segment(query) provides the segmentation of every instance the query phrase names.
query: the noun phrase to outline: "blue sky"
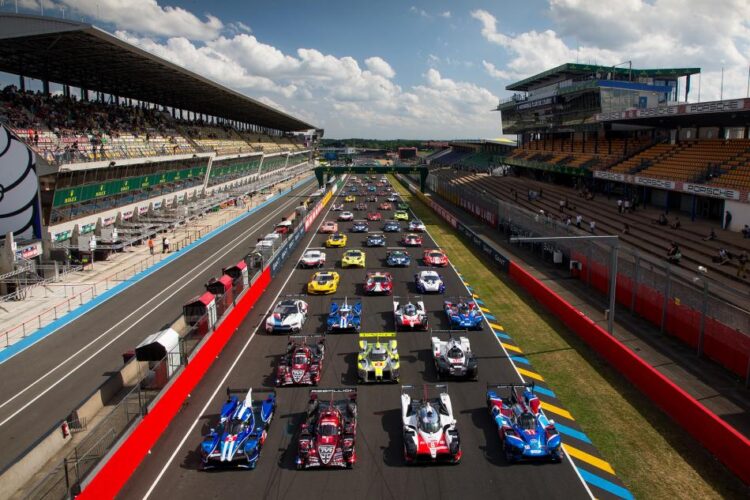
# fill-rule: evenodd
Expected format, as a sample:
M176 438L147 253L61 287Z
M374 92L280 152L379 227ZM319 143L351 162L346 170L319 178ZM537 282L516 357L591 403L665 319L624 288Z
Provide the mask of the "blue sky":
M703 67L701 101L718 97L721 66L725 67L724 97L745 96L750 50L750 3L745 0L720 0L688 3L684 0L621 0L603 3L599 0L457 1L298 1L96 0L17 0L22 9L39 12L43 1L46 15L82 18L136 45L326 129L326 137L417 138L491 138L501 135L499 114L490 110L508 93L504 89L507 84L568 61L615 64L632 59L634 67ZM14 0L0 0L0 10L13 10ZM689 99L698 100L696 85Z

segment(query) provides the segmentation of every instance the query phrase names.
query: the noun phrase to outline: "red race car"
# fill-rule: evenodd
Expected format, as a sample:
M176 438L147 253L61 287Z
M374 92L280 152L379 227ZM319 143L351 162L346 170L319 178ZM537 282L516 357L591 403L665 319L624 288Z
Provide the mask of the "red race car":
M279 363L277 370L276 382L277 386L304 385L317 385L320 379L325 349L325 339L320 336L290 336L286 351Z
M366 217L368 221L378 221L382 220L382 216L380 212L369 212Z
M447 256L442 250L438 249L431 250L425 250L423 254L423 258L424 264L428 266L445 267L447 266L449 261Z
M392 292L393 282L392 275L387 272L369 272L366 277L365 290L369 294L379 294L390 295Z
M329 234L338 232L338 226L336 222L332 221L325 221L321 226L319 230L319 233L325 234Z
M410 233L405 235L401 241L401 245L408 247L421 247L423 243L423 237L417 234Z
M392 210L392 204L389 202L381 202L379 206L379 210Z
M311 390L306 417L300 428L298 440L298 454L296 460L297 469L304 469L322 467L333 468L333 467L352 468L356 461L355 445L357 421L357 414L356 389L335 389L331 390Z

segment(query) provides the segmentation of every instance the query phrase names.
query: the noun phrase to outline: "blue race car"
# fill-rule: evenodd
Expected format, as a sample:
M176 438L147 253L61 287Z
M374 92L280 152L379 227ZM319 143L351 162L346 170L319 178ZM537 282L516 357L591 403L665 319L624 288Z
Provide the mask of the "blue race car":
M386 221L383 227L383 231L386 232L400 232L401 228L400 224L396 221Z
M368 226L367 222L361 221L355 221L351 229L352 234L353 233L364 233L368 232Z
M465 301L460 299L455 302L446 300L444 303L444 310L451 324L451 329L455 329L466 330L466 329L481 330L483 317L479 308L475 301Z
M333 300L330 306L330 311L327 320L327 333L355 330L354 331L359 332L361 324L362 302L357 302L350 306L346 297L341 305Z
M393 267L408 267L411 263L411 259L409 255L406 251L400 250L392 250L387 252L387 257L386 261L388 266Z
M372 247L385 246L386 244L386 239L383 234L377 233L372 233L367 236L366 244L368 247Z
M498 429L506 459L510 463L522 460L544 459L559 463L563 457L561 437L556 429L553 421L548 419L540 409L541 402L534 393L534 382L525 384L501 384L488 386L487 395L487 404L490 414ZM504 396L500 394L500 390L506 391Z
M233 389L227 388L228 399L222 407L218 424L205 436L200 448L204 470L224 465L250 469L255 468L271 422L276 408L276 393L271 391L263 401L254 401L252 395L252 389ZM239 395L245 394L244 399L240 399Z

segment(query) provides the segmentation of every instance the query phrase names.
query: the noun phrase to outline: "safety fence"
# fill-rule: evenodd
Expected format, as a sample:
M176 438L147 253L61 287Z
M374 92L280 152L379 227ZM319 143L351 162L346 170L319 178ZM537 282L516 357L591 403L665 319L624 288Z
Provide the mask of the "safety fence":
M170 394L186 384L185 380L193 380L197 369L202 375L216 356L215 346L221 344L222 348L273 278L271 268L284 262L298 244L309 225L307 219L316 217L320 212L319 208L331 198L330 194L309 197L306 204L313 208L307 217L298 219L288 234L282 235L282 242L270 258L259 267L253 268L249 261L244 268L253 270L252 276L239 274L232 279L226 293L215 295L215 310L199 317L186 318L186 312L171 324L179 333L179 352L168 354L159 360L146 363L131 359L122 370L96 390L93 395L80 403L67 419L49 430L47 435L55 432L72 433L83 431L85 435L54 469L36 483L25 497L33 499L55 499L68 498L79 494L86 479L103 459L115 449L122 440L127 440L127 432L157 409L164 411L159 405L162 400L172 411L175 398ZM92 429L86 429L85 418L80 417L83 408L91 405L91 401L104 399L103 393L112 392L110 385L126 379L131 381L132 387ZM124 376L128 369L138 375ZM127 452L125 456L130 460L135 456ZM31 450L26 450L19 458L24 457ZM46 438L42 437L34 446ZM205 352L207 346L214 346Z
M401 178L405 186L424 203L460 232L466 239L483 252L509 277L529 293L543 306L558 318L610 364L630 381L644 394L716 457L745 483L750 485L750 440L735 429L674 383L618 340L507 256L493 244L464 224L432 198L419 192L414 185Z
M717 362L744 380L746 385L750 385L750 312L733 304L750 304L750 296L701 274L697 274L655 258L625 244L619 244L616 285L616 298L618 307L623 307L659 327L661 331L678 338L693 348L698 356L704 356ZM428 188L448 201L467 211L508 238L517 237L542 237L590 235L570 226L493 197L476 189L455 184L440 175L428 177ZM520 243L519 248L570 270L570 274L601 294L608 294L613 271L610 267L612 248L592 240L579 239L540 243Z

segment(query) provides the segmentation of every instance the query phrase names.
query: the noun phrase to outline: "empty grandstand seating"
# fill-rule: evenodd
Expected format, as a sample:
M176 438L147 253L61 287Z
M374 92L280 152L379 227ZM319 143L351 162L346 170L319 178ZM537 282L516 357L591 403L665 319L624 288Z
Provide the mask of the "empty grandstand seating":
M623 139L619 138L586 140L565 138L548 138L529 141L523 144L512 153L510 157L529 161L547 163L567 167L587 168L592 169L597 168L602 169L635 153L651 142L651 138L635 138Z

